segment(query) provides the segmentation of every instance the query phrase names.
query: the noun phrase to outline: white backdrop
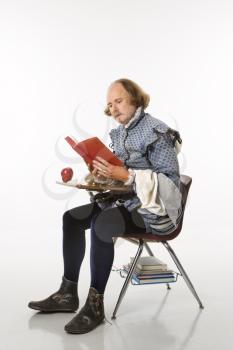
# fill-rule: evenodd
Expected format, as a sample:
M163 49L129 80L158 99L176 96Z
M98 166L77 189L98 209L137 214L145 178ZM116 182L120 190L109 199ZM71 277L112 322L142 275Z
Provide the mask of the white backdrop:
M25 283L28 279L35 280L35 275L53 274L53 285L62 271L61 246L61 216L66 209L86 203L88 196L82 191L70 192L55 183L63 166L73 166L77 176L83 175L84 167L62 138L68 134L74 135L80 139L89 136L99 136L108 145L110 141L106 134L116 125L103 114L107 87L113 80L124 77L134 80L152 97L148 112L178 129L183 140L183 151L179 157L182 173L190 175L193 179L184 225L185 234L175 244L183 255L202 268L209 261L209 273L218 271L232 263L231 251L232 235L231 221L232 201L232 148L233 36L233 3L229 0L176 0L124 0L102 0L96 1L66 0L0 0L1 63L0 67L1 163L1 235L0 250L2 262L0 268L2 277ZM232 289L232 279L227 283Z

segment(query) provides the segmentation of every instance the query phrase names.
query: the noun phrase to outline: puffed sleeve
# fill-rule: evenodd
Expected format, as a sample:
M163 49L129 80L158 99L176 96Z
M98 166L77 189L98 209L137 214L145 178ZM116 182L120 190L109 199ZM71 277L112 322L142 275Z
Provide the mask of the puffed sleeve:
M162 201L171 220L175 224L178 217L179 217L181 209L180 177L179 165L176 151L180 149L179 145L181 145L182 141L178 132L174 130L163 125L162 127L153 130L157 136L156 140L152 142L148 148L148 159L157 175L158 179L158 193Z
M157 136L154 142L150 143L147 148L147 156L148 160L151 165L153 170L157 173L162 173L172 180L179 189L180 185L180 178L179 165L177 155L176 145L178 134L176 138L172 137L173 129L168 128L162 127L154 128L153 131Z

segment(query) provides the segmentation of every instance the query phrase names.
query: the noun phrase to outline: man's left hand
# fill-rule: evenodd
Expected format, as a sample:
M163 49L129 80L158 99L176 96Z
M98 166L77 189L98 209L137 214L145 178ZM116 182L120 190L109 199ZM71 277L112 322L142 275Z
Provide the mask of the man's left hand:
M129 173L127 169L125 167L113 165L108 162L102 158L98 156L97 156L95 160L93 160L93 166L95 170L96 168L97 177L100 176L104 176L104 177L122 181L126 181L128 179Z

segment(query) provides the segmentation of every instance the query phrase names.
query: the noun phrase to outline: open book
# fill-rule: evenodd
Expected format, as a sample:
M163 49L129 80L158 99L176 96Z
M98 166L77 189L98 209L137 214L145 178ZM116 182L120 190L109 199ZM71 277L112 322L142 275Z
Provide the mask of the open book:
M92 167L92 161L98 156L102 157L105 160L114 165L121 166L123 166L123 162L113 153L104 145L98 137L92 137L80 142L78 142L72 137L68 136L64 138L76 152L83 158L86 163L86 164L90 164Z

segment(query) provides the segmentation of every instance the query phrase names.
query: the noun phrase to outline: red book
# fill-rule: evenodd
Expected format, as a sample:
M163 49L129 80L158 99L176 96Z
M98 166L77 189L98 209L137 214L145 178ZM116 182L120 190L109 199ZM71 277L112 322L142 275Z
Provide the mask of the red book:
M114 165L121 166L123 166L123 162L112 153L101 141L98 137L93 137L80 142L78 142L73 138L72 138L68 136L64 138L70 145L84 160L87 164L91 164L92 166L92 161L97 157L95 156L99 156L110 163Z

